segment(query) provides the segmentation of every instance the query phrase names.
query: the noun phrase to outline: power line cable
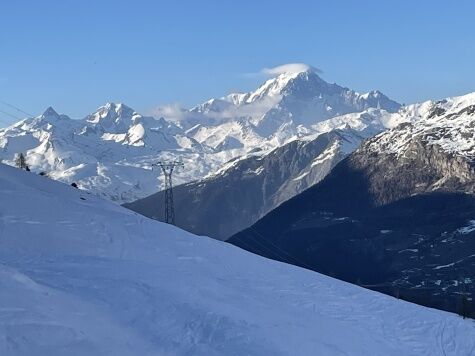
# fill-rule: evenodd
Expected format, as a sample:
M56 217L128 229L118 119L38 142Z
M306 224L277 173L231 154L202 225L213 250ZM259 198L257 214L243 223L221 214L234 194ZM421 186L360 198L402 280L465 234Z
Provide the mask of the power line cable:
M293 259L301 265L309 269L313 270L313 267L312 267L302 260L289 253L289 252L278 245L271 240L269 239L265 239L265 237L255 229L252 227L253 230L264 239L271 245L276 249L277 249L286 255Z
M237 236L234 236L233 239L235 239L243 245L245 250L247 250L248 252L252 252L250 251L254 250L253 246L243 239ZM237 246L241 248L243 247L239 246Z
M241 238L238 236L233 236L233 239L235 239L243 245L245 249L249 251L249 252L256 251L256 247L259 251L259 249L263 252L268 251L266 252L271 254L269 256L273 255L277 256L277 258L283 261L287 261L288 259L276 251L275 251L268 247L254 236L251 233L252 240L248 241L243 238ZM254 242L255 246L251 246ZM260 247L256 246L260 244Z
M252 240L256 244L255 248L256 247L259 248L257 245L261 246L260 247L260 250L265 253L267 250L267 253L271 253L267 256L270 258L272 258L271 256L273 255L277 257L279 259L283 261L287 261L288 259L276 251L265 245L264 242L260 241L259 239L252 235L251 234Z
M1 110L0 109L0 113L2 113L15 119L20 120L21 120L20 117L17 116L9 113L5 111Z
M249 228L257 234L257 235L261 236L263 240L267 242L271 245L277 250L281 252L278 254L274 252L275 255L279 255L280 253L284 254L289 257L295 262L300 265L308 269L313 270L313 268L303 261L301 259L297 258L276 244L274 244L271 240L266 238L260 233L252 226ZM289 258L283 258L284 261L288 259ZM254 239L258 242L260 240Z
M10 120L0 118L0 122L1 122L9 126L10 125L12 124Z
M1 103L14 109L17 111L27 115L27 116L31 117L35 116L31 114L14 105L8 103L2 100L0 100L0 104Z

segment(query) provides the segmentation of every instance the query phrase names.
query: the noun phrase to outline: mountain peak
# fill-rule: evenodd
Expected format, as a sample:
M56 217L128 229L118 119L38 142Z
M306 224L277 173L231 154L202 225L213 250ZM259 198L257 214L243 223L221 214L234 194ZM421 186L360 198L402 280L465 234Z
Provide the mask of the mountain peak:
M94 113L85 118L86 120L92 123L107 123L107 125L111 125L114 121L116 124L120 121L124 119L131 119L135 113L133 109L122 103L117 103L109 102L102 106Z
M268 80L263 84L254 92L250 94L246 101L251 102L266 96L275 97L291 91L297 87L301 89L305 87L319 88L324 91L330 85L320 77L317 73L318 70L312 67L303 65L301 66L294 66L283 68L276 72L282 71L275 77Z
M102 108L106 111L112 111L118 114L119 116L126 115L130 114L131 115L135 112L133 109L126 105L122 103L118 103L108 102Z
M44 118L59 118L60 116L50 105L43 113L41 116Z

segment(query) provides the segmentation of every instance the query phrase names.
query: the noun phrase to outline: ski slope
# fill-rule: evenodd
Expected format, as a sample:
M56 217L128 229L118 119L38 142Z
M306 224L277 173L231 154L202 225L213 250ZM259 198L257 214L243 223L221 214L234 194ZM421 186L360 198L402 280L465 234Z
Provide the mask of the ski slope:
M95 196L55 181L0 164L0 355L348 355L475 355L475 323L451 314L414 305L305 270L255 256L230 245L204 237L197 237L171 226L150 220Z

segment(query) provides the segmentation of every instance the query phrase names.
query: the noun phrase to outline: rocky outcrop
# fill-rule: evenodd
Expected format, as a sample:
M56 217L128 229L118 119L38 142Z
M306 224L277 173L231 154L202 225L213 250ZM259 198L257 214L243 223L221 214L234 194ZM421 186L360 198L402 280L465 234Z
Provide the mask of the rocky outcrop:
M473 194L475 187L475 174L472 160L446 152L437 145L430 145L419 137L415 137L402 155L398 156L394 153L377 152L371 149L371 143L378 138L371 139L353 155L349 159L347 163L350 168L363 172L368 183L368 188L375 205L383 205L417 194L439 191L444 192L460 192Z

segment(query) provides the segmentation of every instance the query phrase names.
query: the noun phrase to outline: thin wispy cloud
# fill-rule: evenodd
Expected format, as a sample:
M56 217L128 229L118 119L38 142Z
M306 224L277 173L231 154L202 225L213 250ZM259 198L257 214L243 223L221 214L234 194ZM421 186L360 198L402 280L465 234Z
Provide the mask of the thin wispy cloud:
M274 77L284 73L297 73L309 70L322 75L323 71L322 70L314 66L309 65L304 63L288 63L281 65L277 66L268 68L264 68L257 72L251 73L246 73L245 76L250 77Z
M179 121L190 115L189 110L177 103L171 103L173 104L168 104L156 107L148 111L147 114L156 117L163 117L171 121Z
M321 70L313 66L302 63L289 63L287 64L286 64L270 68L265 68L260 71L260 73L269 76L274 76L285 73L297 73L309 70L311 70L317 73L323 73Z

